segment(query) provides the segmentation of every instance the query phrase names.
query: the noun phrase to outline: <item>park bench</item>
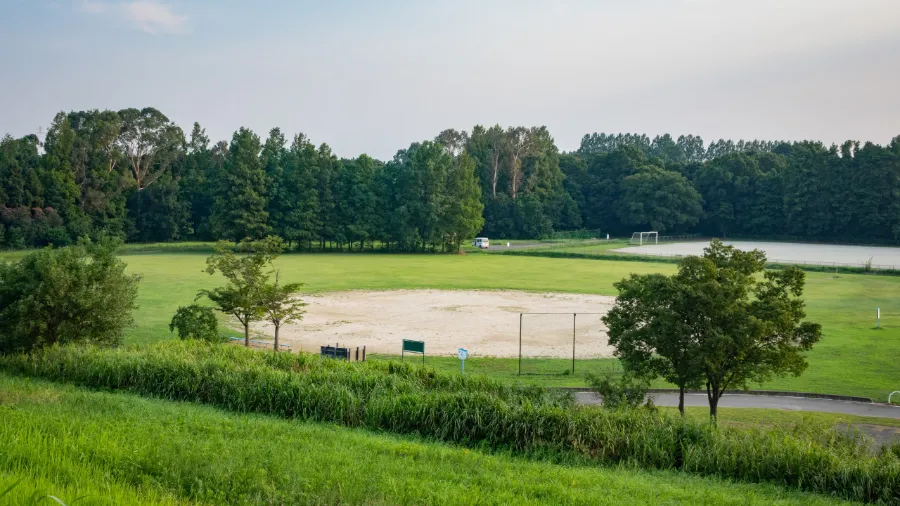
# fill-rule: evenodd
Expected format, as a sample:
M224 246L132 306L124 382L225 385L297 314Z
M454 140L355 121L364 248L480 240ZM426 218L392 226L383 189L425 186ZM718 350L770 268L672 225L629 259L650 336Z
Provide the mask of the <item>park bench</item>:
M254 339L250 339L250 344L251 346L268 348L272 348L273 343L268 341ZM292 347L288 344L280 343L279 348L280 351L290 351ZM245 338L236 337L233 336L228 338L233 343L243 343Z

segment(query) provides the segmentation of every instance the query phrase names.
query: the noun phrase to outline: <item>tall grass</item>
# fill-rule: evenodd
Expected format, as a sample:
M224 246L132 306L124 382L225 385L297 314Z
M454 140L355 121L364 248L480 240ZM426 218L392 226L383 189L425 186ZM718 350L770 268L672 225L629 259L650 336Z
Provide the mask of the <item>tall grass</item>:
M622 463L646 468L673 469L752 482L769 482L861 501L900 503L900 458L892 452L874 453L865 443L836 431L805 433L771 430L717 429L709 424L644 410L617 411L573 406L533 388L510 387L485 379L439 374L427 369L392 363L353 364L322 360L317 356L260 353L233 347L176 342L140 349L53 348L28 356L13 356L0 359L0 367L8 371L93 387L118 389L170 399L205 403L240 412L255 412L422 436L477 447L510 450L521 454L547 456L571 454L599 463Z
M570 504L613 505L631 504L836 505L840 500L790 491L771 485L749 485L673 472L647 471L628 468L550 464L499 453L493 454L386 434L250 414L235 414L204 406L142 398L124 393L92 392L80 388L0 374L0 490L24 478L2 504L27 505L30 497L52 494L71 506L159 504L224 505L364 505L431 504L525 505ZM48 499L37 504L56 504Z

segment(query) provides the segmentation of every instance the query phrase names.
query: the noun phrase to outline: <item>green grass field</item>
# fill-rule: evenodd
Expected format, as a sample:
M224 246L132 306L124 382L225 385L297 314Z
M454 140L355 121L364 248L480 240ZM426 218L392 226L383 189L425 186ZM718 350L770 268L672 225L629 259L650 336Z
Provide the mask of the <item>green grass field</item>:
M44 382L0 375L0 487L0 492L19 482L0 504L27 504L30 497L50 494L79 505L330 504L836 504L841 502L821 496L791 492L769 485L746 485L670 472L650 472L621 467L604 468L533 461L504 454L490 454L430 442L332 426L229 413L208 407L142 398L126 394L97 392Z
M287 254L278 261L284 280L305 282L311 292L358 289L433 288L442 289L510 289L615 295L613 283L633 272L673 273L676 265L664 263L525 257L478 253L469 255L323 254ZM900 278L886 276L809 272L807 276L806 298L809 318L823 324L823 340L809 356L810 368L799 378L776 379L758 388L865 396L884 401L890 392L900 387L900 322ZM145 343L172 338L167 326L177 306L191 303L198 289L215 286L222 279L202 272L206 253L180 251L187 247L156 249L130 246L125 257L131 271L142 274L135 328L127 331L127 342ZM583 361L573 377L561 375L569 366L569 360L556 360L535 359L528 366L529 370L554 375L526 377L526 381L556 386L585 386L580 373L610 361ZM512 381L516 381L517 360L478 358L478 350L471 350L473 355L466 365L468 370ZM429 358L430 364L441 370L458 370L459 364L456 358ZM875 330L875 307L882 310L882 329ZM203 244L190 244L191 248L202 250ZM3 254L9 259L22 253Z

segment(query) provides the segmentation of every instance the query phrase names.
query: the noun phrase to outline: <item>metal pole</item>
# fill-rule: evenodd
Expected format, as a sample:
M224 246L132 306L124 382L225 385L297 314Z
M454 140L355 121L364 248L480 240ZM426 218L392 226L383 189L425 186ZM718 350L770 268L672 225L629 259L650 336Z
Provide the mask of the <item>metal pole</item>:
M521 312L520 315L519 348L518 371L518 375L521 376L522 349L522 321L523 315Z
M575 349L576 327L576 323L577 313L573 313L573 344L572 367L572 373L574 376L575 370Z

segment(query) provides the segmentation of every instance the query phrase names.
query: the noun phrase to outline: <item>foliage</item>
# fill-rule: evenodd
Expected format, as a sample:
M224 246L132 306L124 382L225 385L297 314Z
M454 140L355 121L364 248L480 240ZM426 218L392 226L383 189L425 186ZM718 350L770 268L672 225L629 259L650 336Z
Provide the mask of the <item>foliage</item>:
M302 283L279 284L279 274L276 269L273 283L265 283L257 287L257 303L262 310L264 318L274 326L274 339L273 346L275 351L279 351L279 333L282 325L302 320L306 303L296 297L296 293L302 288Z
M805 274L799 269L792 267L764 273L762 282L754 276L764 270L765 255L759 251L743 252L714 239L702 257L688 257L680 265L676 280L686 293L689 307L694 307L691 315L684 315L693 325L693 338L701 355L712 416L716 416L717 399L730 387L746 387L749 382L762 382L776 375L791 374L798 377L807 367L805 355L821 338L821 325L803 320L806 315L801 297L805 282Z
M238 241L249 239L261 239L269 233L266 190L268 183L259 155L261 149L259 137L249 130L241 128L233 137L222 169L219 173L211 213L211 225L217 238Z
M217 243L215 253L207 258L205 271L210 275L220 272L228 282L227 286L200 290L196 298L207 297L216 305L219 311L235 317L243 326L246 347L250 345L249 325L263 317L265 309L260 302L260 295L265 289L272 261L283 251L283 242L278 237L269 237L260 241L245 240L237 244L224 241Z
M807 367L805 355L821 338L821 325L805 321L804 302L800 299L806 278L802 271L792 267L764 273L761 281L755 276L764 270L766 256L758 250L743 252L714 239L701 257L688 257L681 261L677 273L670 277L658 275L634 275L616 284L619 294L615 307L603 318L610 329L610 341L625 366L637 374L654 377L661 376L679 386L682 396L685 389L705 382L710 406L710 415L715 417L718 401L727 388L746 388L751 382L758 383L779 375L800 375Z
M623 223L637 229L647 229L663 232L690 228L698 223L703 211L701 196L682 174L650 166L640 168L638 172L627 177L622 182L622 202L618 208L619 216Z
M132 312L136 307L137 288L140 276L125 274L126 265L115 254L116 243L109 241L94 243L84 239L77 245L57 249L47 248L28 254L14 262L0 262L0 320L3 324L0 334L0 353L27 351L46 346L81 341L111 345L122 342L124 329L133 324Z
M614 284L618 292L615 306L602 318L608 328L609 344L615 348L615 355L630 373L645 378L662 377L679 388L679 411L684 414L684 394L687 389L699 387L702 383L703 354L695 337L692 321L685 319L684 315L693 311L685 290L691 289L677 284L675 278L657 274L633 275Z
M218 323L212 308L195 304L191 305L179 307L169 325L170 332L176 332L181 340L189 339L193 339L211 342L216 342L221 340L218 330Z
M764 481L861 501L897 502L900 489L900 462L892 453L873 454L868 446L835 432L814 437L777 430L742 430L721 428L684 418L674 418L648 410L610 410L560 405L539 389L510 388L479 378L438 374L428 369L388 363L359 364L330 361L316 356L254 352L236 347L200 347L190 342L173 342L149 348L109 350L69 347L50 348L36 354L0 357L0 367L7 371L86 386L117 389L174 400L201 402L240 412L249 412L424 436L452 443L505 449L524 455L567 455L599 463L624 463L645 468L675 470L754 482Z
M646 403L650 406L650 401L647 396L650 384L648 380L637 378L629 374L616 374L609 370L605 370L599 375L587 373L585 377L587 382L603 399L603 406L610 409L627 408L636 408Z
M0 139L0 208L15 215L13 227L0 222L0 245L13 248L70 244L83 235L110 235L137 242L261 238L274 233L296 249L338 249L449 250L477 234L509 238L543 238L560 231L596 228L620 237L644 228L709 235L780 236L843 242L899 243L900 231L900 136L886 145L852 142L830 147L818 142L731 141L721 139L707 144L695 135L586 134L578 151L561 154L546 126L474 126L470 132L447 129L430 141L413 143L385 162L362 155L340 159L327 144L316 145L301 132L290 140L276 127L264 141L250 129L239 128L229 141L211 142L201 125L194 123L189 138L159 110L147 107L108 111L77 111L56 114L44 140L32 135Z

